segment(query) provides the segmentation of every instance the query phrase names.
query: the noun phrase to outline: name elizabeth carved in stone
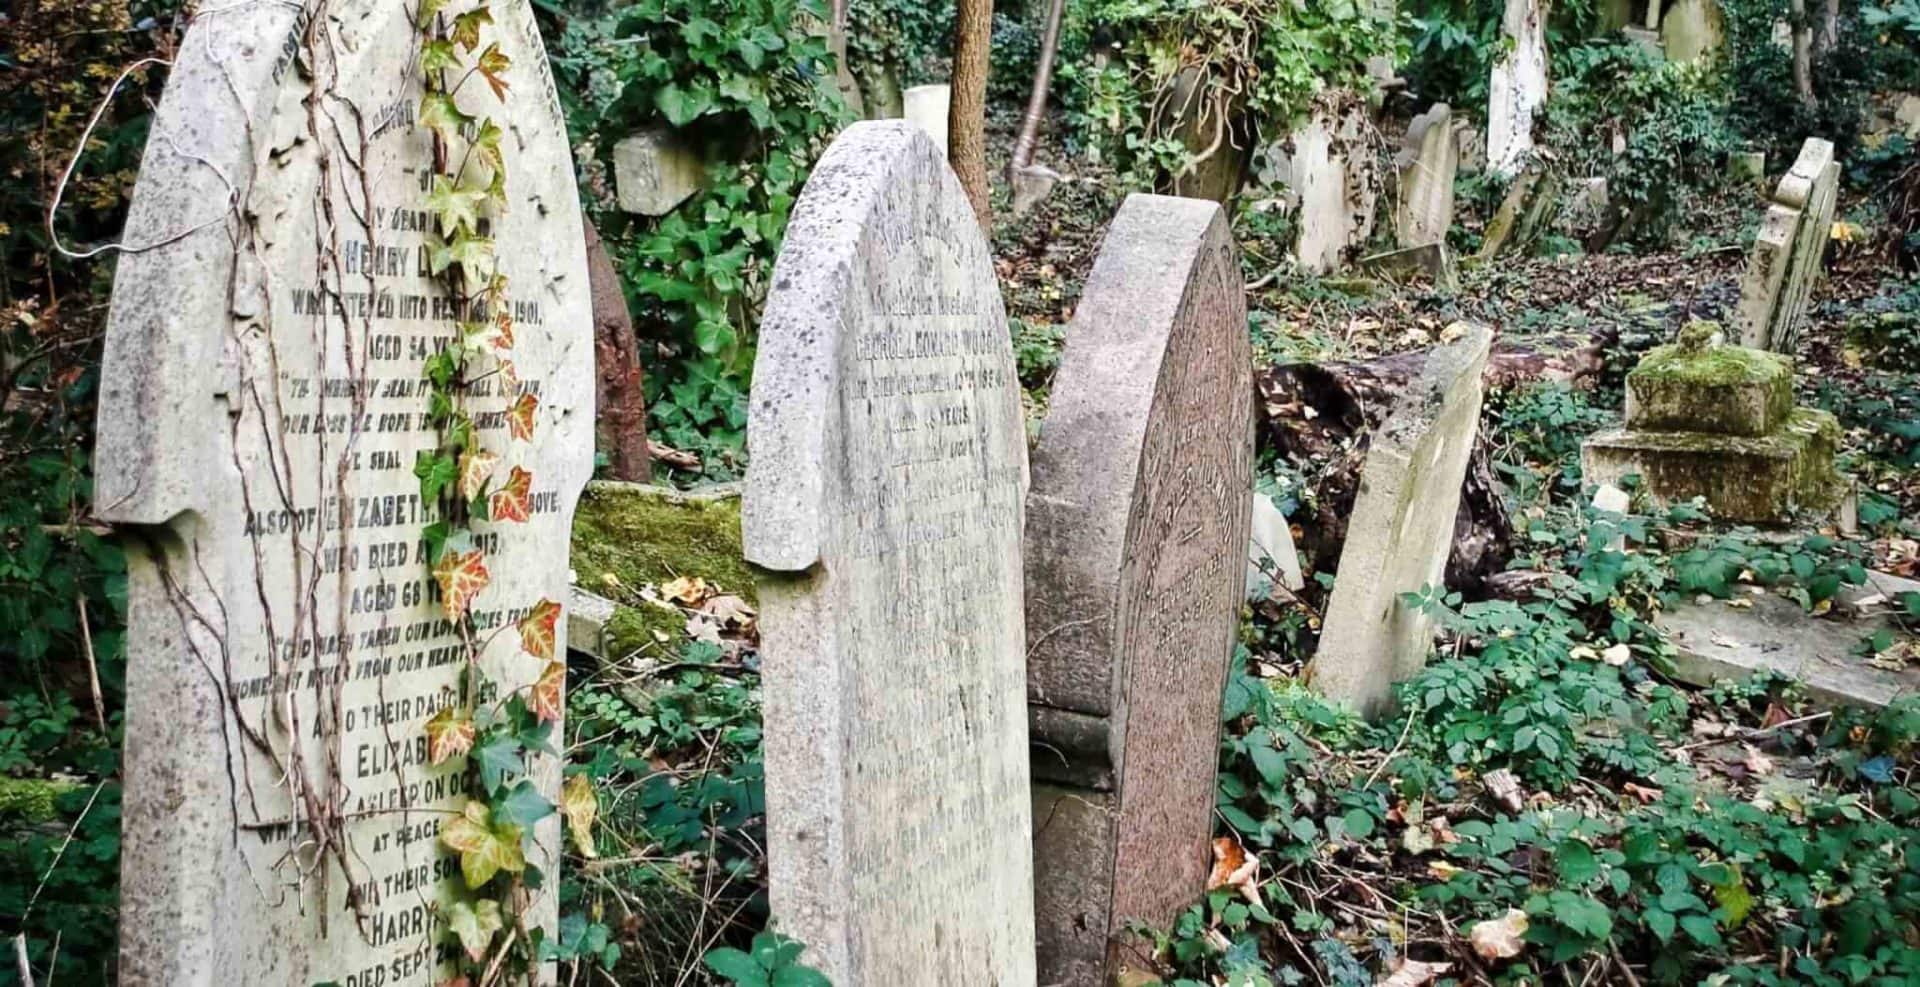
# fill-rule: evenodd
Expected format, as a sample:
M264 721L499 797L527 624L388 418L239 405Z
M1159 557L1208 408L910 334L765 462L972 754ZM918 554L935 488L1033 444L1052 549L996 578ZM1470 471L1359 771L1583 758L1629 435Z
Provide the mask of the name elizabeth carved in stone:
M1027 543L1028 676L1034 746L1037 918L1041 983L1101 987L1134 955L1121 937L1132 922L1163 928L1206 890L1222 693L1238 628L1252 503L1253 393L1243 288L1225 212L1211 201L1134 194L1126 200L1111 226L1072 325L1035 459Z
M114 286L99 414L96 511L128 534L130 580L120 979L129 984L338 983L346 987L425 987L445 980L443 896L458 864L437 845L442 821L465 800L464 759L430 766L424 724L459 698L471 653L502 696L531 684L546 662L525 652L512 626L543 600L567 600L566 544L574 504L592 468L592 340L580 216L558 101L528 5L497 1L481 38L513 53L504 103L476 83L458 97L504 121L505 210L482 210L513 300L493 310L451 300L430 270L439 232L427 194L436 166L421 107L420 37L405 4L346 0L314 7L256 4L203 8L190 25L152 128ZM509 319L513 368L465 386L477 446L499 455L491 489L510 493L514 508L473 524L470 551L481 551L491 580L470 602L472 642L447 618L421 533L438 516L413 468L440 444L422 366L454 337L456 321L489 321ZM554 875L558 820L538 825L529 862ZM534 780L557 801L559 768L549 765ZM552 918L550 893L532 919Z
M935 984L1031 987L1034 977L1020 545L1026 474L1024 429L1006 319L987 248L956 179L929 137L902 121L873 121L849 127L822 158L801 194L777 264L761 335L749 432L754 458L742 510L746 556L769 573L760 579L771 906L783 932L809 945L805 957L843 987Z

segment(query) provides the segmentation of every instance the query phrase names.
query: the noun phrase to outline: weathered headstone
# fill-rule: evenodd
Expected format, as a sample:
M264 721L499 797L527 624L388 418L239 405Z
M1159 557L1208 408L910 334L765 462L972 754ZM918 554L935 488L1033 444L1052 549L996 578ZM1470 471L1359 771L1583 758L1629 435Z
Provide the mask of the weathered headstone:
M1221 699L1243 599L1252 474L1252 384L1243 287L1226 213L1212 201L1133 194L1116 215L1077 309L1035 456L1027 535L1028 678L1033 748L1036 903L1040 983L1104 987L1131 955L1119 940L1132 922L1163 928L1206 890Z
M1661 20L1661 41L1667 60L1676 63L1684 63L1706 58L1716 58L1725 43L1724 16L1717 0L1676 0L1664 13Z
M1421 670L1432 647L1432 619L1401 600L1404 594L1442 585L1463 484L1474 442L1483 395L1482 377L1492 337L1488 328L1456 324L1447 331L1457 338L1429 352L1423 370L1383 425L1374 431L1325 618L1319 648L1308 669L1308 682L1319 693L1374 717L1391 703L1391 686Z
M129 550L127 698L119 978L124 984L339 984L423 987L445 981L446 911L461 870L438 842L443 821L466 801L466 758L430 766L424 725L468 688L470 660L503 695L531 686L552 664L530 652L514 624L543 600L568 600L568 521L592 463L593 345L578 193L556 92L529 5L496 3L479 36L513 58L502 99L476 84L458 93L461 109L512 123L497 146L504 169L504 208L479 206L511 304L461 305L428 273L439 219L428 200L436 160L421 107L420 35L403 4L335 3L324 20L296 4L206 7L191 22L154 121L126 230L132 249L119 260L104 354L95 473L97 515L121 527ZM490 574L469 602L467 632L452 624L427 562L425 528L440 512L415 475L416 457L438 446L422 364L443 346L458 345L459 319L494 323L491 346L516 367L461 388L475 446L500 456L489 484L511 501L448 546ZM549 877L524 914L530 927L553 921L559 820L551 815L533 830L526 857ZM559 765L540 757L531 776L546 799L558 801Z
M1488 169L1504 178L1518 173L1534 149L1533 126L1547 99L1549 83L1545 31L1547 16L1543 0L1506 0L1503 17L1503 43L1508 47L1495 63L1490 77L1488 122Z
M744 554L758 567L764 671L768 831L772 908L783 932L808 944L808 957L841 987L1035 982L1021 548L1026 470L1024 426L1007 322L984 238L941 151L920 129L901 121L871 121L848 127L820 160L799 199L777 264L761 333L749 430L753 461L743 505Z
M1742 283L1736 323L1741 345L1785 353L1793 353L1813 283L1818 279L1835 208L1839 170L1830 141L1811 137L1805 141L1794 165L1779 183L1755 241Z
M1413 119L1404 138L1402 150L1396 161L1399 172L1399 201L1395 219L1397 240L1403 248L1445 241L1454 213L1454 188L1459 159L1457 140L1452 130L1450 106L1441 102Z
M948 123L951 101L951 86L946 84L930 84L911 87L904 92L903 99L905 120L929 134L942 156L948 154Z
M705 180L704 164L697 150L675 131L665 126L652 126L617 142L612 152L617 200L621 210L647 216L664 216L697 192Z
M1372 129L1363 102L1350 92L1335 92L1322 95L1305 123L1294 132L1285 171L1287 184L1298 197L1297 236L1292 255L1301 268L1312 273L1328 273L1341 267L1350 250L1366 241L1372 233L1381 182L1378 163L1368 140Z

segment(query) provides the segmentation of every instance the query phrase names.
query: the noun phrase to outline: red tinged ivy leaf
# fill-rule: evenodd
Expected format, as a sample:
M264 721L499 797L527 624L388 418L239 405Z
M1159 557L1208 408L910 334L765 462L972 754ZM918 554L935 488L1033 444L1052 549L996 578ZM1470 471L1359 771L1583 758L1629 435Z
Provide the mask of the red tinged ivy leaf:
M494 333L488 338L487 343L496 354L503 356L512 350L515 342L514 321L510 313L503 310L494 317Z
M490 478L494 467L500 458L497 454L483 450L470 449L463 453L460 460L458 489L462 500L470 500L479 495Z
M538 398L529 393L524 393L507 409L506 416L511 436L522 441L531 441L534 429L535 416L538 406Z
M504 101L510 85L503 76L511 65L511 59L500 47L497 41L489 45L478 58L477 70L483 77L497 98Z
M491 496L491 519L497 522L502 521L525 522L529 520L531 508L531 485L533 474L516 465L511 471L508 481Z
M481 26L494 23L489 8L483 5L456 16L450 34L453 41L470 51L478 46Z
M523 647L530 654L541 659L553 659L555 651L557 619L563 610L561 605L544 597L517 624Z
M527 704L529 709L540 721L547 722L557 721L562 714L566 669L565 663L560 661L550 661L530 690Z
M475 723L471 718L456 710L455 706L448 706L429 720L424 727L428 743L427 749L430 764L438 765L469 752L475 739Z
M483 552L477 549L468 552L446 551L432 571L441 591L443 609L450 620L458 621L467 613L472 599L490 582L490 574L485 566Z

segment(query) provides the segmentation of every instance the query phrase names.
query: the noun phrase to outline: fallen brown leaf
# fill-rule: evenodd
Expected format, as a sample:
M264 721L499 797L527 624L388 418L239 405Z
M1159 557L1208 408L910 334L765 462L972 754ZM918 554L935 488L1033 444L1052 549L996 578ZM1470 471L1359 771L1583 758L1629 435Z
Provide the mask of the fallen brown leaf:
M1528 927L1527 913L1519 909L1509 909L1507 913L1499 919L1482 921L1475 924L1469 932L1469 940L1478 955L1485 960L1507 959L1516 956L1523 950L1525 945L1523 937Z

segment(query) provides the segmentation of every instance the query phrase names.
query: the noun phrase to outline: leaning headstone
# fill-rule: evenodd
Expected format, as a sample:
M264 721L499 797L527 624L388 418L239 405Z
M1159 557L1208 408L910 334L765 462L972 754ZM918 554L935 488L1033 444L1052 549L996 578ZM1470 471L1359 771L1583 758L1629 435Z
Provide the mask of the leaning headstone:
M948 152L948 124L951 101L951 86L946 84L914 86L904 92L904 118L910 123L927 133L933 140L941 155L945 156Z
M671 128L654 126L616 142L612 152L617 200L621 210L647 216L664 216L701 189L705 178L704 165L698 151Z
M1717 57L1725 42L1724 16L1717 0L1675 0L1662 15L1660 34L1667 61L1684 63Z
M464 878L438 839L467 800L467 758L432 764L427 723L473 700L471 668L503 698L551 678L553 641L567 639L568 571L568 522L592 467L593 341L581 218L565 127L530 5L496 3L478 38L511 54L502 97L477 84L458 92L459 109L505 122L510 133L496 145L505 201L473 218L496 244L492 263L468 253L480 276L503 275L506 302L459 303L429 271L444 220L430 204L437 158L421 107L420 34L404 4L359 4L321 20L297 4L205 7L190 24L155 118L131 208L112 296L99 407L95 511L125 532L129 568L119 981L128 984L344 984L425 987L451 978L449 914L466 895ZM461 565L430 572L434 523L454 497L423 493L415 464L441 446L422 366L477 322L499 358L470 352L457 406L472 418L471 448L499 456L472 467L482 505L438 558ZM559 820L549 815L526 833L525 858L548 877L522 911L526 929L552 927ZM529 793L558 801L560 768L545 756L534 762ZM549 688L537 705L556 714L560 697Z
M1391 702L1391 686L1422 669L1433 642L1433 619L1401 598L1426 587L1441 588L1483 397L1482 377L1492 340L1489 329L1457 323L1447 331L1453 340L1427 353L1425 366L1385 422L1373 433L1326 614L1319 649L1308 669L1308 682L1319 693L1371 717L1386 711Z
M1810 137L1803 145L1795 164L1779 183L1756 239L1742 283L1735 324L1742 346L1791 354L1794 349L1813 283L1818 279L1834 213L1839 170L1830 141Z
M1543 154L1532 157L1513 182L1494 215L1486 224L1480 249L1475 256L1483 261L1492 259L1507 251L1522 252L1543 233L1558 210L1564 177Z
M1251 361L1243 287L1226 213L1213 201L1133 194L1116 215L1077 308L1034 457L1027 537L1028 678L1033 751L1037 931L1040 983L1102 987L1127 964L1126 929L1134 923L1164 928L1207 889L1220 705L1243 599L1253 454Z
M1545 31L1547 17L1543 0L1505 0L1502 41L1506 49L1495 63L1490 78L1488 120L1488 169L1498 176L1509 177L1518 173L1534 150L1533 129L1548 97L1549 83Z
M1008 327L989 252L960 186L933 140L905 121L870 121L851 125L829 148L802 191L777 264L762 326L749 428L753 460L743 505L744 555L757 566L764 670L766 795L772 909L783 933L808 944L807 958L841 987L923 984L1035 983L1021 547L1026 464L1023 416Z
M1399 171L1399 201L1395 219L1397 240L1403 248L1445 241L1454 213L1454 185L1459 162L1458 145L1451 126L1451 109L1441 102L1413 119L1405 136L1402 151L1395 161Z

